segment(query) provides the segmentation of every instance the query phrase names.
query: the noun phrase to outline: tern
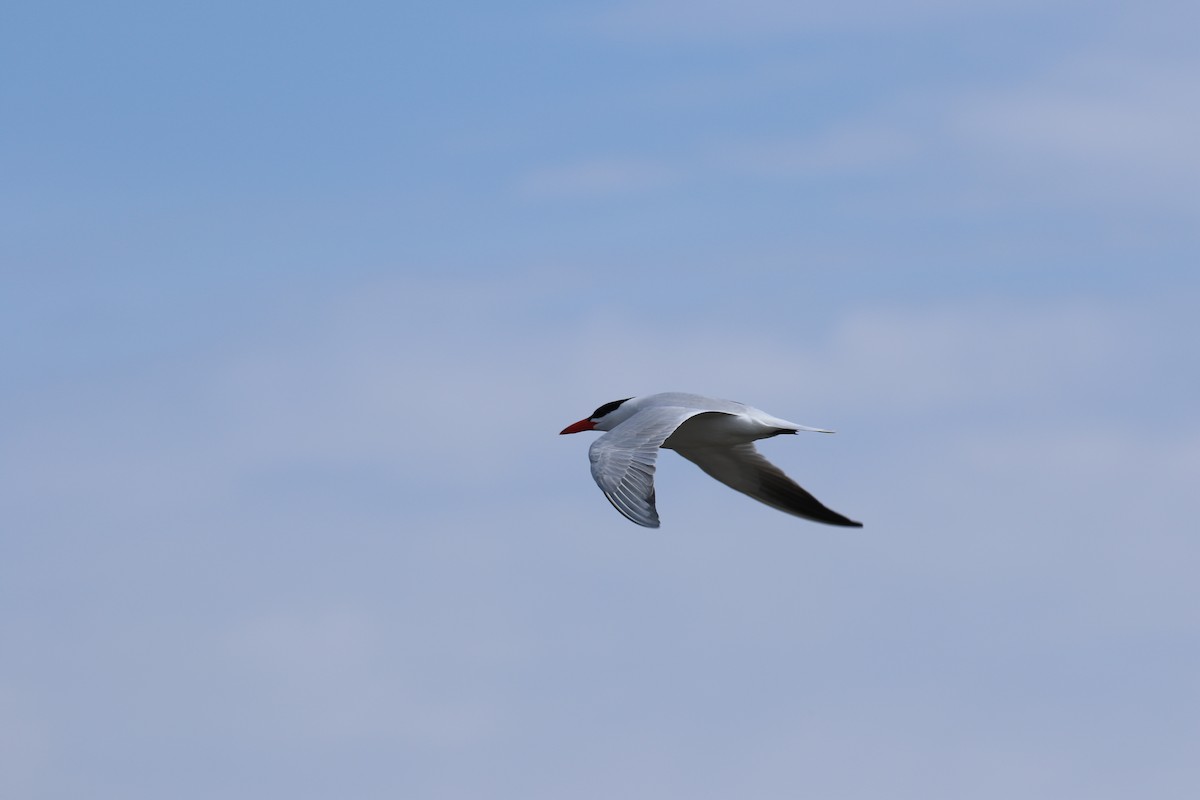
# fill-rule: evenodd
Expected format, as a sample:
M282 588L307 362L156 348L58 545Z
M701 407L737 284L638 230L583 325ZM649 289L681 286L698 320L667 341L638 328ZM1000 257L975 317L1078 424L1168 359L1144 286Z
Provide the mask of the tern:
M832 525L860 528L862 524L831 510L769 462L756 450L753 441L803 431L829 433L833 431L799 425L773 416L746 404L685 393L660 393L609 402L597 408L592 415L566 427L559 435L594 430L606 432L592 443L589 450L592 475L610 503L625 517L643 527L656 528L661 525L655 504L654 473L659 448L673 450L696 465L713 478L765 504L795 516Z

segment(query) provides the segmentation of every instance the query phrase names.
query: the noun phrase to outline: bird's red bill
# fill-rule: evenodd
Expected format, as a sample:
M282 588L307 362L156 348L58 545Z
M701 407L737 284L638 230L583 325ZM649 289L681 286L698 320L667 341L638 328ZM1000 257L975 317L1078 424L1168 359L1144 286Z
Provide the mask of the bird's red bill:
M594 429L596 425L589 419L583 419L568 426L561 431L559 435L566 434L571 434Z

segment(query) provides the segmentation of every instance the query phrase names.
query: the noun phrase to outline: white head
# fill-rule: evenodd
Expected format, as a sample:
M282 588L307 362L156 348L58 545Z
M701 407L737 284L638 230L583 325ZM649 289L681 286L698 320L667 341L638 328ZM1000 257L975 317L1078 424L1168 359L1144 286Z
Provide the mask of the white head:
M597 408L590 417L583 419L568 426L560 432L560 435L592 430L608 431L633 414L635 409L625 403L634 398L625 398L625 399L609 402Z

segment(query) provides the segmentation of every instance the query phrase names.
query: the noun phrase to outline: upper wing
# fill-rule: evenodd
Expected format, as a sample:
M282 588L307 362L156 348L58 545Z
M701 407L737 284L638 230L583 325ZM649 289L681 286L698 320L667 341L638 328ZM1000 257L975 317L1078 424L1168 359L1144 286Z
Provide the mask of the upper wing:
M656 510L653 478L658 451L662 444L681 423L702 411L698 409L671 407L658 407L641 410L594 441L589 450L592 475L606 497L622 515L641 526L659 528L659 518Z
M861 527L861 523L853 521L826 507L812 495L789 478L760 454L751 442L728 447L697 447L675 450L682 456L696 464L706 473L730 487L774 508L804 518L833 525Z

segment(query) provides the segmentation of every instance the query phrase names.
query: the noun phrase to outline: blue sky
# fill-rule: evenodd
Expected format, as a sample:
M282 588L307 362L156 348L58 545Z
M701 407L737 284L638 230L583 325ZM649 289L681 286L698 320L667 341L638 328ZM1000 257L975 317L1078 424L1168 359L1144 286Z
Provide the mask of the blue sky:
M1196 11L1168 2L793 3L656 1L578 4L40 3L5 10L0 32L0 363L7 378L0 402L0 794L15 798L879 798L1192 798L1200 788L1200 600L1195 486L1200 473L1196 370L1200 140ZM764 443L763 452L825 501L867 526L850 532L791 519L729 491L669 452L659 462L660 531L633 527L608 506L588 475L585 436L555 434L606 400L655 391L695 391L749 402L782 417L840 432Z

